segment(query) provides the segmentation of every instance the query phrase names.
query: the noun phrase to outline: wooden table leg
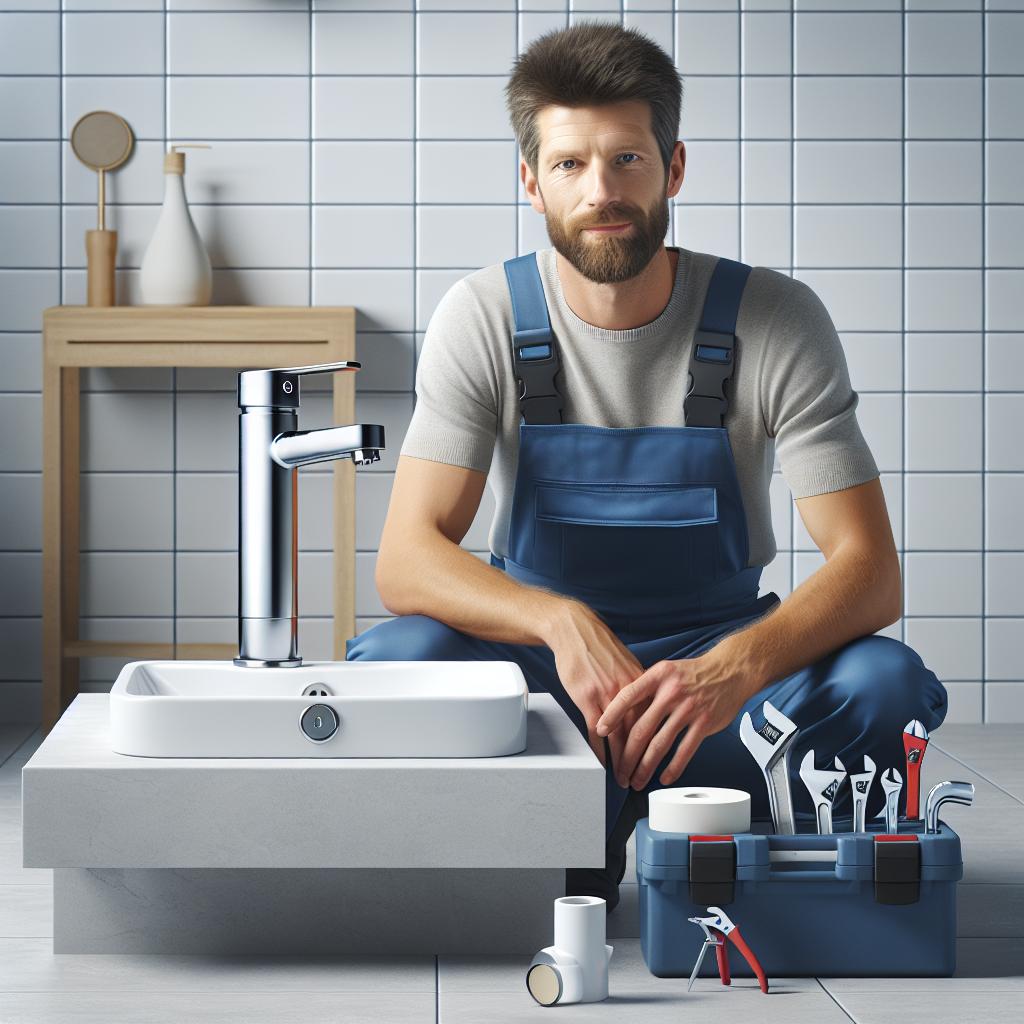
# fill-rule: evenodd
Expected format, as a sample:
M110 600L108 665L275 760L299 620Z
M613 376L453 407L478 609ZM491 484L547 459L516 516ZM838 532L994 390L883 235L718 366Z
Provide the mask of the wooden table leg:
M62 628L62 653L66 644L79 640L79 634L80 492L80 372L78 367L63 367L62 372L62 456L61 508L62 516ZM60 707L62 713L79 693L80 659L62 654Z
M42 475L43 577L42 658L42 694L43 732L47 734L60 716L62 641L61 551L62 529L61 500L61 370L44 360L43 375L43 471Z
M42 705L44 734L48 733L78 691L78 659L64 657L65 639L77 639L78 591L78 572L79 372L77 368L62 368L44 360L43 382L43 542Z

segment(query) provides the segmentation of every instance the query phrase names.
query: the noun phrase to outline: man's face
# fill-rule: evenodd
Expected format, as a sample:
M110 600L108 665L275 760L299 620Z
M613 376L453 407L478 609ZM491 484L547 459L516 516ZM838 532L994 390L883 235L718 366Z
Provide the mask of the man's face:
M535 209L544 213L549 237L554 248L584 276L597 283L620 282L637 276L664 245L669 220L668 197L675 194L681 185L685 150L678 142L667 174L652 130L650 107L645 101L632 101L598 107L545 106L536 117L541 138L537 178L522 164L524 185ZM601 226L622 226L604 231Z

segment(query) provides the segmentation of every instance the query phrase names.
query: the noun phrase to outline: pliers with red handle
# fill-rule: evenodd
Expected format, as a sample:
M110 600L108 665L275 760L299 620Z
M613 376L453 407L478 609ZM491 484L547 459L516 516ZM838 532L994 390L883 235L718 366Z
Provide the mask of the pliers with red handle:
M709 946L715 946L719 973L723 985L730 985L731 977L725 941L728 938L742 954L757 978L762 992L768 994L768 982L762 967L736 926L720 907L712 906L708 907L709 917L690 917L689 921L699 925L705 933L706 940L698 956L689 980L688 991L690 990L698 974L704 957Z

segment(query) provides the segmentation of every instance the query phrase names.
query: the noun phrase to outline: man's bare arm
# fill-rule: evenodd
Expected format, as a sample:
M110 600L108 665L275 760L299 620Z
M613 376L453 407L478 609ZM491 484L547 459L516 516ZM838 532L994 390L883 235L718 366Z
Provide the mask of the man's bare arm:
M902 612L902 588L899 562L879 478L860 485L796 501L806 528L827 560L770 613L750 626L728 636L708 652L713 660L740 670L751 681L751 693L810 664L856 638L869 635L897 620Z
M429 460L400 455L378 553L375 580L382 601L393 615L426 614L473 636L500 642L534 645L547 644L553 629L557 629L570 599L549 590L524 585L459 546L475 518L486 481L485 473Z

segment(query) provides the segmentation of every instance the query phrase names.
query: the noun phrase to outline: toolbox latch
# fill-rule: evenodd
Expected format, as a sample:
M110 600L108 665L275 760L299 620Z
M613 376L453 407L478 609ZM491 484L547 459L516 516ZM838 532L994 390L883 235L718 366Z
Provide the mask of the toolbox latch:
M921 867L921 848L916 835L875 835L874 840L874 859L875 901L882 904L903 905L918 902L920 895Z
M690 835L689 840L689 896L692 903L704 905L726 905L735 899L736 862L736 847L731 835Z

